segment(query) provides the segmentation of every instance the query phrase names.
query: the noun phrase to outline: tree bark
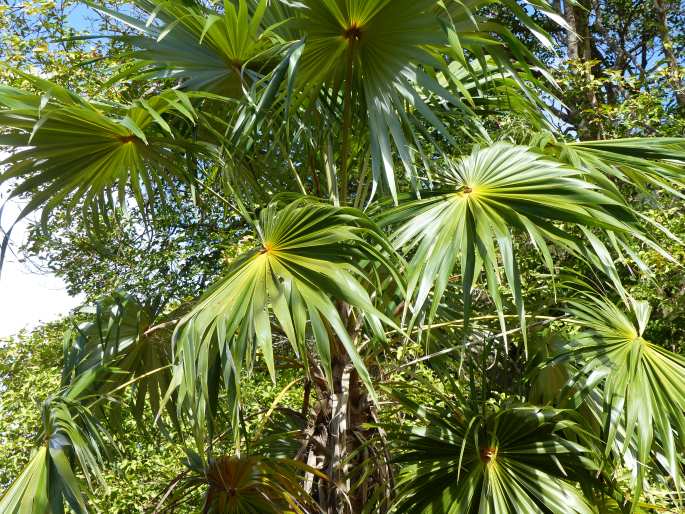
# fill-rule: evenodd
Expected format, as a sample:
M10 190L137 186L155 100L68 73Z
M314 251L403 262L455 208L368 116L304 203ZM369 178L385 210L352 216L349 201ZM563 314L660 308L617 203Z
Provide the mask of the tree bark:
M567 56L569 60L578 62L584 66L581 72L590 83L593 72L601 73L597 66L592 67L589 63L593 58L593 42L589 24L589 17L592 6L589 0L580 0L577 6L565 0L563 15L569 26L566 37ZM588 124L582 113L584 107L594 108L598 103L595 91L589 87L585 93L587 106L582 106L579 111L569 107L568 120L575 128L578 135L581 139L598 139L598 128Z
M578 19L576 7L566 0L564 2L564 10L563 14L565 19L569 26L566 35L567 58L571 60L576 60L580 58L580 40L578 26Z
M685 108L685 88L681 71L677 58L673 49L673 43L668 25L669 6L665 0L655 0L654 4L658 26L659 33L662 44L662 50L668 66L670 81L673 88L677 104L681 108Z
M333 390L330 396L331 408L331 417L329 425L327 446L329 457L327 472L330 479L329 490L327 495L328 501L327 514L338 514L340 504L344 502L344 497L349 494L350 487L345 460L347 456L348 412L350 394L350 385L352 366L348 359L336 358L333 364Z

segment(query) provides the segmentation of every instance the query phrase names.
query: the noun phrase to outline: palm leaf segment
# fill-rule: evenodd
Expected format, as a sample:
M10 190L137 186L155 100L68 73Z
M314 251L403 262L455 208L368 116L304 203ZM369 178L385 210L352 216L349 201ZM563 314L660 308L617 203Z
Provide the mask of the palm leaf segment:
M237 7L231 1L224 2L224 12L220 14L208 10L197 3L160 1L136 0L134 5L150 15L147 20L142 21L120 12L113 11L101 6L92 7L138 30L143 35L123 38L137 49L121 57L133 59L133 64L111 80L116 80L123 76L144 79L176 79L184 89L192 91L207 91L234 98L240 97L260 78L272 70L280 49L280 39L267 27L263 29L263 18L268 1L262 0L251 6L247 0L238 0Z
M81 482L77 477L76 462L91 488L93 479L105 483L99 468L104 456L102 451L112 444L105 431L91 411L87 402L94 383L98 381L98 373L92 372L81 376L61 392L45 401L42 407L42 430L39 437L42 442L22 472L0 499L0 512L11 514L63 514L65 501L76 514L85 514L87 510L86 501L81 491Z
M146 196L153 195L155 188L162 189L164 173L180 176L183 171L173 150L183 146L180 140L174 140L170 125L161 115L168 114L185 119L186 123L194 123L194 110L187 96L177 91L169 91L152 98L139 100L128 106L114 106L91 103L72 94L56 84L35 77L25 76L42 94L31 94L6 86L0 87L0 124L6 131L0 137L0 145L10 148L11 154L1 164L7 168L0 176L0 183L16 179L20 183L12 190L12 197L31 192L31 200L21 213L21 217L43 206L44 220L54 207L64 205L72 207L78 204L97 212L106 210L114 204L111 192L116 191L122 204L127 193L126 186L130 185L136 199L144 210Z
M517 81L516 71L506 72L490 57L482 60L465 63L460 60L451 61L448 66L448 76L443 72L437 74L437 79L442 86L449 88L451 83L457 85L460 94L469 108L473 110L480 119L494 113L515 113L523 118L532 126L541 128L547 124L540 114L540 108L529 100ZM437 115L446 125L450 125L450 118L454 119L454 112L434 109ZM544 89L540 83L539 88Z
M632 301L629 316L608 300L589 297L570 301L569 310L581 328L575 340L576 348L561 356L562 360L572 357L581 363L579 372L570 383L578 398L582 398L603 386L603 423L606 428L607 453L617 448L621 456L638 449L635 456L634 497L639 498L646 469L644 463L650 462L650 452L655 452L661 456L658 460L670 474L678 491L683 491L681 461L685 446L685 358L642 338L650 317L650 308L646 302Z
M219 368L223 369L223 380L235 413L240 397L240 379L244 361L250 367L258 348L272 376L275 372L272 341L271 311L299 358L307 360L306 334L309 321L317 353L326 374L330 379L332 337L336 337L346 350L359 375L369 390L373 391L369 374L332 299L343 301L356 308L377 338L384 339L381 322L392 323L373 303L362 283L371 281L376 269L382 267L392 270L392 263L386 255L393 253L382 232L359 211L351 208L338 208L307 197L301 197L284 204L284 198L277 198L260 212L258 227L260 247L240 257L231 265L224 278L214 285L190 314L181 321L175 335L176 366L174 382L179 386L179 403L189 402L194 409L198 400L216 399L217 390L205 379ZM197 420L204 420L204 411L194 413Z
M395 434L400 453L396 460L404 465L401 478L396 512L412 514L481 513L492 514L552 512L556 514L588 514L594 512L573 481L586 479L586 470L593 467L588 448L565 437L570 432L581 433L579 426L568 418L568 413L556 409L522 406L496 407L487 414L479 414L463 408L452 399L445 399L445 407L432 408L417 404L397 390L394 394L408 413L416 416L418 422L407 431L401 430Z
M413 298L414 320L435 284L434 297L430 315L434 315L442 295L451 279L455 263L460 264L464 309L467 322L470 311L472 288L481 271L485 271L488 289L500 315L504 332L503 306L498 286L505 282L498 272L498 248L506 279L513 295L525 335L525 317L520 278L514 250L514 229L527 234L551 273L554 269L547 241L552 242L600 267L618 283L618 277L607 248L588 228L598 228L622 236L635 230L632 213L625 205L605 194L598 186L584 180L580 172L546 158L524 147L500 143L484 149L476 149L468 158L449 164L442 177L443 189L423 193L424 198L404 204L382 217L381 224L404 222L394 234L394 246L413 252L407 275L407 294ZM586 237L586 243L569 229L577 226Z

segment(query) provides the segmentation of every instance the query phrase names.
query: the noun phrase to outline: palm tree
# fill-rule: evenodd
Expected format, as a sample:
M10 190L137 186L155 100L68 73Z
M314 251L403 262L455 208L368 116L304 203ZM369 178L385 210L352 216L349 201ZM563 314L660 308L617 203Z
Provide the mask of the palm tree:
M482 334L473 315L474 291L487 292L509 356L527 355L527 314L519 255L527 244L553 277L559 270L554 256L564 253L595 272L621 302L634 306L621 283L618 258L644 266L631 245L638 242L672 259L653 239L654 230L667 231L633 207L628 196L635 190L682 195L685 140L660 138L591 142L565 142L553 129L545 106L555 87L544 67L508 29L488 18L485 1L389 0L231 0L217 6L193 0L136 0L120 12L93 6L135 32L112 36L128 48L112 81L135 81L147 93L127 104L81 98L54 83L13 70L27 81L27 91L0 86L0 143L10 149L0 180L30 199L21 217L40 210L47 230L53 210L66 207L95 227L132 201L151 217L152 198L172 199L187 186L200 189L253 227L256 244L228 265L223 276L202 297L159 319L131 298L119 293L101 303L94 321L68 340L62 391L44 404L44 435L30 464L0 501L2 513L63 513L64 500L75 513L88 510L76 476L96 474L110 445L103 422L115 429L119 399L132 388L136 393L136 416L144 423L147 403L157 420L191 432L197 448L188 487L207 486L206 512L262 512L266 503L299 512L593 512L613 482L605 478L607 461L633 455L638 462L629 509L638 508L646 461L658 463L681 491L685 380L680 359L640 340L646 319L640 306L637 331L616 308L570 306L583 341L551 365L566 365L591 378L571 378L560 405L573 399L578 412L525 404L470 407L425 406L379 387L394 367L389 350L421 342L440 353L470 349ZM241 387L258 361L276 376L275 340L288 344L305 378L304 422L294 430L296 444L289 459L255 455L254 434L245 433ZM487 129L486 117L503 112L517 114L533 131L500 141ZM380 421L387 401L419 424L403 446L387 439L403 431ZM549 47L549 37L517 3L498 2ZM625 388L635 380L650 409L642 413ZM522 341L509 344L507 318L517 319ZM231 454L216 454L213 443L217 437L229 437ZM545 2L528 3L552 20L563 22ZM395 488L397 463L409 463ZM589 433L607 443L605 456ZM480 374L466 374L472 390ZM645 433L643 424L655 422L656 431ZM616 322L603 328L603 314ZM592 375L598 360L604 372ZM603 397L589 387L600 384Z

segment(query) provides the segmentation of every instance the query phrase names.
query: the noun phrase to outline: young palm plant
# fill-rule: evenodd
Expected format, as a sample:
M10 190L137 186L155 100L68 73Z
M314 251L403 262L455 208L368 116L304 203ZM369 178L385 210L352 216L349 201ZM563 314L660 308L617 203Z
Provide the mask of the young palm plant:
M106 303L65 355L66 399L86 397L61 429L46 431L48 441L0 502L6 513L63 513L63 497L74 512L87 512L86 496L78 490L75 468L87 477L100 461L98 422L116 420L122 394L135 393L135 416L145 424L148 404L158 424L170 420L180 434L191 434L199 460L187 487L206 486L206 512L263 512L267 503L298 512L386 512L397 494L399 512L592 512L592 497L600 482L575 417L568 412L525 405L503 405L481 412L425 410L401 400L418 417L437 424L414 432L399 457L417 465L394 487L396 466L381 418L390 395L378 386L399 366L391 357L427 333L440 353L486 351L479 322L498 319L506 358L525 358L527 321L520 254L528 244L554 276L557 256L571 258L605 276L625 301L617 259L645 266L630 245L641 243L670 256L653 241L649 221L630 200L632 190L681 193L685 139L566 142L552 132L545 109L552 85L542 65L508 29L488 18L487 1L413 0L227 0L220 6L192 0L136 0L120 12L96 8L136 32L112 35L128 46L111 81L121 87L132 81L145 96L123 104L80 98L47 80L23 75L32 91L0 87L0 142L10 153L0 179L29 200L22 217L40 209L48 231L51 211L67 206L99 227L134 200L146 214L154 196L171 201L184 190L201 191L253 226L256 244L226 266L225 274L200 298L158 317L124 295ZM287 462L254 456L241 387L261 362L273 379L285 350L273 342L286 342L304 377L303 425L291 433L298 448ZM677 380L652 395L648 420L657 422L659 436L637 435L638 458L643 462L657 443L676 486L681 487L675 439L682 436L683 410L663 405L683 389ZM539 130L524 140L495 142L483 119L504 111L516 114ZM605 442L615 447L614 407L626 387L618 365L605 373ZM680 370L653 346L646 346L638 378L654 389L653 370ZM514 2L502 0L501 5L548 45L546 33ZM626 441L632 441L636 423L634 403L627 402ZM509 345L506 318L518 320L521 339ZM561 20L546 3L528 2L553 20ZM454 361L430 368L436 373L455 373ZM53 452L51 434L74 451ZM592 346L577 359L601 359ZM486 302L491 315L472 315ZM232 453L213 444L227 438ZM627 355L624 347L614 350L618 362ZM86 388L79 377L97 377ZM432 354L410 363L432 362Z

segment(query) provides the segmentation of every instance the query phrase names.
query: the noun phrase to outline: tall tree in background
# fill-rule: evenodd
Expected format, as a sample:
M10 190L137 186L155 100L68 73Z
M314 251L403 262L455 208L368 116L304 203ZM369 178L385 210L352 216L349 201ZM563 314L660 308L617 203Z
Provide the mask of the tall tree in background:
M568 24L568 29L557 33L557 39L564 47L571 77L578 75L577 81L561 96L568 108L560 113L560 118L583 137L606 138L615 128L611 125L626 124L625 131L652 134L663 129L654 118L661 117L661 124L673 125L673 134L682 134L682 129L677 120L682 118L684 94L682 54L685 42L685 5L679 1L628 2L621 0L598 0L590 2L566 2L557 4ZM602 111L616 111L616 117L601 121ZM620 107L635 100L635 105L623 111Z
M665 2L661 0L655 0L654 5L657 17L658 31L659 38L661 39L662 50L668 65L670 78L678 105L681 109L685 108L685 88L682 77L682 69L683 65L676 56L677 51L674 45L674 41L671 35L670 20L674 14L682 13L683 5L678 2Z
M631 297L624 285L625 268L649 272L639 250L649 249L674 262L657 237L676 238L631 200L637 194L681 198L685 139L668 138L568 141L549 124L554 82L540 59L493 16L490 3L423 0L227 1L220 6L193 2L140 0L117 11L98 5L97 11L131 30L103 34L113 43L111 84L126 84L127 95L78 95L51 81L7 67L6 74L25 87L0 87L1 144L11 150L0 180L29 201L21 216L40 211L45 231L72 217L96 245L126 218L144 241L147 227L173 235L184 218L197 228L209 219L217 236L201 240L217 249L202 254L206 267L178 254L197 247L191 237L169 247L154 241L148 251L168 252L182 273L203 275L180 288L194 294L223 262L222 245L242 237L241 249L199 299L140 287L135 298L120 292L100 302L93 320L65 339L62 385L42 406L42 429L34 456L0 501L2 512L87 512L83 483L96 488L126 407L142 426L155 427L187 449L187 467L160 497L158 508L174 509L202 487L205 512L588 512L643 509L646 483L679 492L664 502L676 506L683 487L685 359L648 340L649 308ZM256 423L247 416L243 393L259 366L274 381L280 368L293 367L301 373L302 409L276 415L278 397ZM593 42L592 5L564 5L562 19L545 3L533 2L537 14L562 24L569 57L587 61L603 50ZM558 279L565 315L550 297L536 307L526 270ZM553 49L551 38L518 3L502 1L500 7L545 48ZM491 354L525 367L530 396L494 375ZM541 320L563 324L565 339L557 348L534 339L529 327ZM567 118L580 138L603 135L580 109ZM499 135L491 121L509 114L522 122L527 130ZM597 104L596 90L581 90L591 107ZM405 363L397 357L408 350L423 352ZM585 81L599 64L583 61ZM629 69L633 49L615 62ZM430 386L416 366L427 361ZM559 267L573 261L575 277ZM183 215L195 203L200 215Z

